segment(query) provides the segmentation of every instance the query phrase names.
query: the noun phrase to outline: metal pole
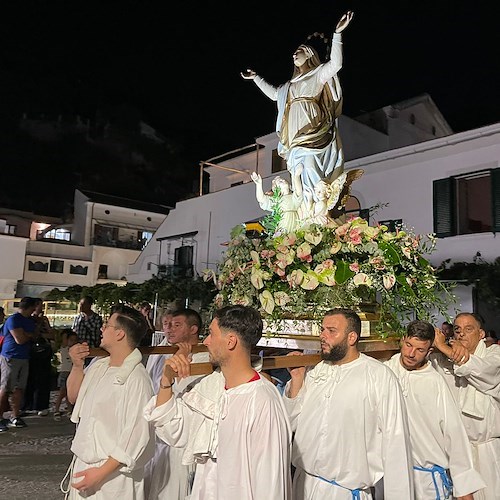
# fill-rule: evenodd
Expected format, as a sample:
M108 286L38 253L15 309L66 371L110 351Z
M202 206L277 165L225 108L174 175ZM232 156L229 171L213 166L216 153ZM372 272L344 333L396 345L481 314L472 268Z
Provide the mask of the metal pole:
M199 196L202 196L203 194L203 177L204 167L203 162L200 162L200 169L199 188Z
M153 326L156 330L157 309L158 305L158 292L156 292L155 295L154 305L153 320Z

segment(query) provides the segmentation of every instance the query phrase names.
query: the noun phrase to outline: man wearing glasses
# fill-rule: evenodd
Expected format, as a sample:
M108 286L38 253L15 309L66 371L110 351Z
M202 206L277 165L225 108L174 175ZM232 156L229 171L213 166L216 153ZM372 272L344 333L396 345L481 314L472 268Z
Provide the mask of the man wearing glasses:
M481 491L483 500L494 500L499 498L500 484L500 345L492 345L488 348L484 342L485 334L481 318L478 314L465 312L457 315L453 324L454 338L450 345L446 345L444 333L437 330L434 346L440 352L431 356L434 367L444 376L454 395L460 411L472 449L476 469L481 475L488 486Z
M72 422L78 424L71 448L74 458L68 472L70 485L64 492L69 494L69 499L84 498L112 499L129 498L140 500L144 498L143 484L144 466L153 454L154 444L152 429L142 416L142 409L153 394L152 383L142 361L141 352L137 349L147 329L147 324L139 311L127 306L121 305L114 307L110 319L102 326L100 346L110 354L97 360L84 370L84 359L89 356L89 346L87 342L76 344L70 348L69 353L73 364L67 383L67 396L69 401L75 404L71 418Z

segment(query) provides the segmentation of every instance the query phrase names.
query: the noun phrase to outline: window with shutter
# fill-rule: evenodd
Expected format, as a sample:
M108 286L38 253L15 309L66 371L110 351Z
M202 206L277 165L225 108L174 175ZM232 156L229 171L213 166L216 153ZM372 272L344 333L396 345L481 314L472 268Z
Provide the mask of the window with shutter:
M491 171L491 194L492 206L493 232L500 232L500 169L495 169Z
M442 238L456 235L456 218L455 195L455 179L451 177L444 179L440 179L433 182L433 201L434 223L434 232L438 238Z
M434 232L440 238L457 235L468 234L474 234L486 232L496 232L500 230L500 169L483 170L462 175L434 181L433 188Z

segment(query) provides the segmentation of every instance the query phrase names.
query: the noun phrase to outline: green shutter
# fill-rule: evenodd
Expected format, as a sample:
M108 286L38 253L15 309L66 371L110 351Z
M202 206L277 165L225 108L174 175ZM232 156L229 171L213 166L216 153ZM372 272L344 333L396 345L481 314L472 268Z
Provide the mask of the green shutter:
M500 232L500 168L496 168L498 169L491 170L491 190L492 209L493 233Z
M445 179L441 179L433 181L433 204L434 232L438 238L442 238L456 235L456 208L455 185L455 179L451 177Z

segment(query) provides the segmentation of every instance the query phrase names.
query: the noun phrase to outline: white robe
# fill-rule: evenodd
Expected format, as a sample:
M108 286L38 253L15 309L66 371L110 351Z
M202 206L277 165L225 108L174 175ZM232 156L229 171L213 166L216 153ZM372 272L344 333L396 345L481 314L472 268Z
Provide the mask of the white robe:
M69 499L91 498L97 500L133 500L140 500L144 498L143 489L144 464L152 457L154 446L154 436L152 426L142 418L142 409L153 393L150 379L142 362L142 355L136 348L125 360L121 367L109 367L109 357L98 359L86 370L71 419L78 426L70 449L76 457L72 474L92 467L101 466L110 456L123 464L96 492L88 491L83 494L74 488L70 488ZM78 478L70 478L70 482L78 482Z
M467 435L460 416L460 412L446 383L430 363L418 370L408 370L401 364L399 352L384 364L390 367L399 379L406 402L410 432L410 436L414 466L431 468L434 464L449 470L453 485L454 497L463 496L484 488L485 484L478 472L474 469L472 454ZM415 498L421 500L436 498L436 492L431 472L414 470ZM442 483L438 475L434 475L440 489L440 495L444 496L442 489Z
M194 464L186 465L182 464L183 449L179 448L172 448L156 435L154 456L146 465L144 478L145 498L151 500L170 500L183 499L189 495L195 470ZM154 393L158 392L160 380L163 372L164 360L172 356L171 354L163 355L150 355L147 364L147 368L152 380ZM175 382L173 388L174 395L181 393L192 383L202 376L192 376ZM193 353L192 363L209 362L209 352ZM159 345L169 345L165 338Z
M474 353L463 366L453 365L441 353L431 356L432 364L446 380L461 410L461 415L472 449L475 467L481 475L486 483L487 487L474 495L475 500L500 500L500 345L492 345L487 348L483 341L480 341Z
M197 462L195 477L191 500L288 500L290 496L290 461L291 439L290 425L279 393L274 385L264 378L226 390L222 374L216 371L202 379L190 391L155 408L156 397L152 398L145 409L145 418L154 423L157 435L172 446L184 448L183 463Z
M385 500L413 500L412 463L405 404L398 381L392 371L377 360L361 354L357 360L341 365L334 365L323 360L307 372L304 384L296 397L292 399L287 397L290 381L285 389L284 398L295 434L292 455L292 462L296 469L293 481L293 500L332 500L353 498L349 490L361 489L360 498L365 499L373 498L369 489L384 477ZM331 484L319 478L336 481L340 486Z

